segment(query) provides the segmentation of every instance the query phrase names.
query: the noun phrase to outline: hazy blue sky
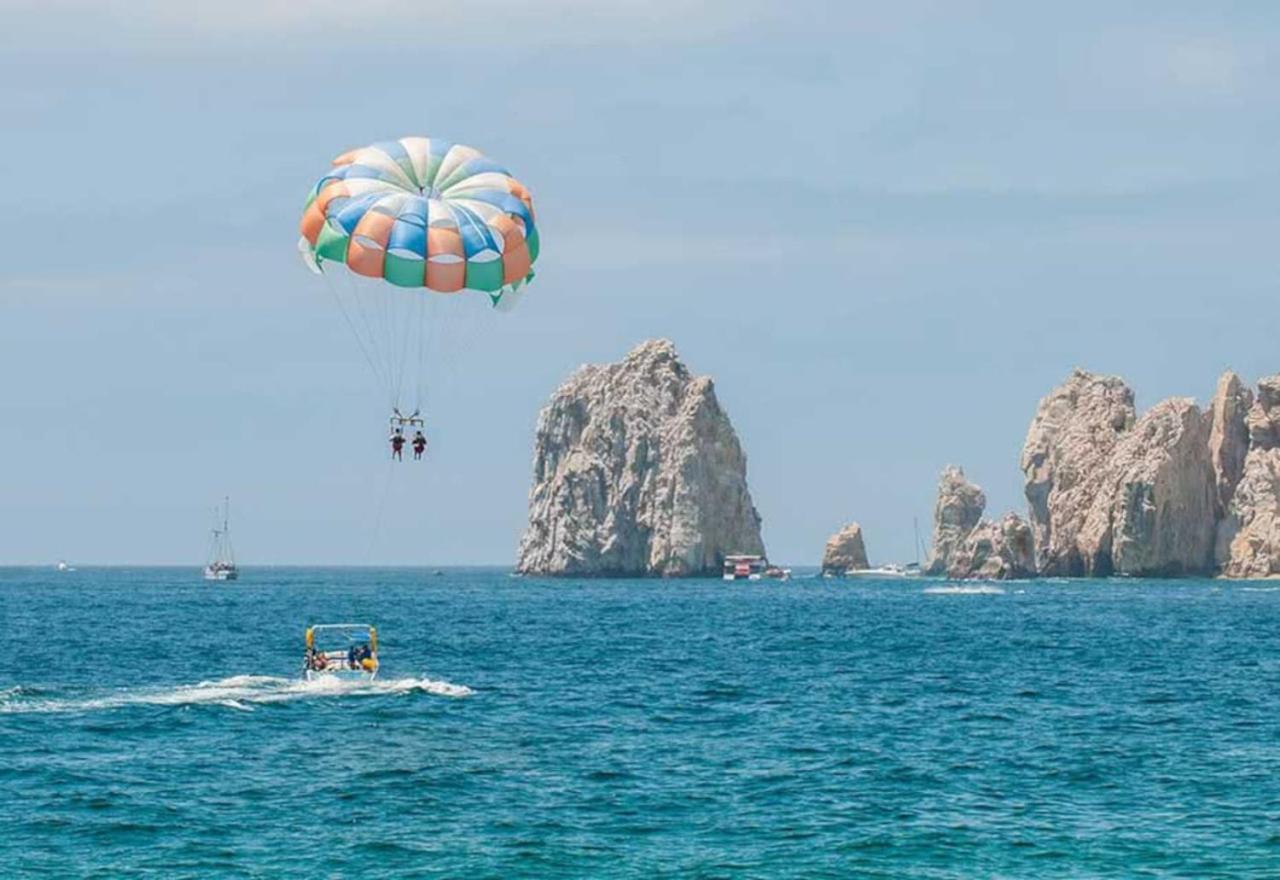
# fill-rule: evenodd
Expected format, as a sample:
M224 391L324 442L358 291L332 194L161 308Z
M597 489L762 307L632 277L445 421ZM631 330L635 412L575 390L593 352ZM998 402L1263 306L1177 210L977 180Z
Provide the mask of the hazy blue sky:
M938 470L954 461L987 490L992 513L1023 508L1017 457L1035 402L1076 365L1126 376L1144 407L1174 393L1206 398L1225 366L1252 378L1280 371L1277 247L1280 7L1273 3L668 2L664 0L517 2L219 0L209 3L0 0L1 229L6 246L0 277L0 561L200 562L213 501L231 493L238 548L245 562L510 562L523 525L536 413L554 386L579 363L615 359L646 336L671 337L695 371L712 374L749 455L749 477L772 557L790 563L816 562L827 534L849 519L862 521L873 560L910 556L912 516L928 522ZM397 467L388 485L382 397L324 288L298 263L295 226L306 191L338 151L405 133L441 136L476 145L509 166L535 193L543 242L537 280L516 314L479 314L432 409L436 446L427 465Z

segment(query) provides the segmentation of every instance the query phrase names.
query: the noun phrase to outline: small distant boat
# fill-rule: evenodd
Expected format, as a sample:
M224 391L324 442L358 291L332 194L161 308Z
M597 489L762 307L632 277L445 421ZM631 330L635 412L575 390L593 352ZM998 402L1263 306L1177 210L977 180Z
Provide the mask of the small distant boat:
M59 560L56 566L56 570L60 572L73 572L77 570L68 564L65 560Z
M328 679L372 681L376 677L379 666L376 628L367 624L315 624L305 631L304 676L308 681Z
M209 555L209 559L204 569L204 579L212 581L229 581L238 579L238 568L235 561L229 530L229 498L225 498L222 509L221 528L216 524L212 530Z
M909 563L904 566L893 562L876 567L863 569L850 569L845 571L844 576L849 577L874 578L901 578L922 577L922 572L918 563Z
M856 568L848 569L844 572L844 577L855 578L873 578L902 577L906 576L904 567L896 564L892 563L865 569Z
M724 557L722 578L727 581L742 580L761 580L768 565L766 559L760 555L742 555L728 555Z
M916 553L917 557L915 561L906 564L890 563L875 567L859 569L849 569L843 572L843 577L854 578L916 578L925 576L919 557L922 544L919 534L918 520L913 518L913 527Z
M760 555L741 554L724 557L722 576L725 581L744 580L758 580L765 579L788 580L791 574L791 570L770 564L765 556Z

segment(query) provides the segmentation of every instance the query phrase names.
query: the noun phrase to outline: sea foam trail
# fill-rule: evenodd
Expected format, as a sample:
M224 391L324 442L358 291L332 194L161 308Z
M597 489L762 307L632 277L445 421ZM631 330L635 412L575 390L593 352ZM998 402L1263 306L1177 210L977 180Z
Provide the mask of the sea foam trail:
M266 676L239 675L217 680L165 688L125 689L97 696L74 699L24 699L21 687L0 693L0 713L68 713L101 711L133 706L160 706L219 705L242 711L253 711L253 705L277 703L302 699L399 695L420 692L454 698L467 697L474 692L464 685L426 678L377 679L371 682L331 679L309 681Z
M922 590L923 594L938 595L1005 595L1005 589L989 584L976 584L974 585L953 585L928 587Z

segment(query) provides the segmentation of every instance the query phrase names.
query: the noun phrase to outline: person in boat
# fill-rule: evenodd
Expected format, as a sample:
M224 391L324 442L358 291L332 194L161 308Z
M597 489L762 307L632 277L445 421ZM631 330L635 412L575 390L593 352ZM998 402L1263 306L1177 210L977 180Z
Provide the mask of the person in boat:
M413 437L412 444L415 460L420 460L427 447L427 440L422 430L418 429Z
M396 427L393 432L390 439L393 459L398 460L402 460L402 453L406 440L403 431L400 427Z

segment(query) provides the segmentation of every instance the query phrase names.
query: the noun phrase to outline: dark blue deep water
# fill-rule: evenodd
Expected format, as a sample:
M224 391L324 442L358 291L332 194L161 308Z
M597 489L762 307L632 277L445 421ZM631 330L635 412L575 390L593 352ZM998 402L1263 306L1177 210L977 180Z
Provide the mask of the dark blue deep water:
M545 582L486 571L250 569L237 584L205 585L194 570L103 569L71 572L0 570L0 876L311 877L1280 877L1280 591L1263 584L1119 581L1012 584L990 594L930 594L927 582L836 583L809 578L773 586L702 582ZM382 632L382 681L374 688L320 691L297 684L303 626L328 620L373 621Z

